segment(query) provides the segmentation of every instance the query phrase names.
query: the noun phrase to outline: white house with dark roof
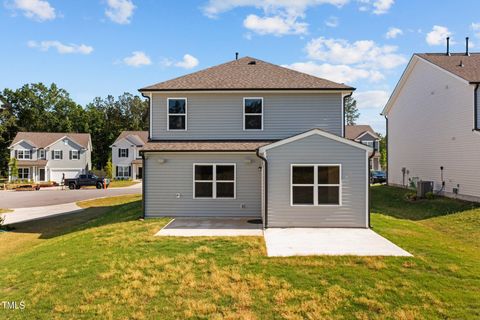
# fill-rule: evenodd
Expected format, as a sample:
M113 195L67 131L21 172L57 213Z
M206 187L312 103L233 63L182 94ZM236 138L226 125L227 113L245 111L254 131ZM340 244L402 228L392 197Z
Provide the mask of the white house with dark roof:
M406 186L418 180L434 181L434 191L448 196L480 201L480 116L479 103L480 65L480 53L436 53L414 54L383 111L387 121L388 184L399 186Z
M370 166L371 170L380 171L382 170L380 159L381 158L380 151L380 138L376 132L368 125L345 125L345 136L346 138L369 146L374 149L373 154L370 154Z
M14 179L27 180L36 182L51 181L61 183L63 178L74 178L81 174L91 170L91 158L92 146L90 134L82 133L61 133L39 132L18 132L16 136L9 147L10 151L10 157L17 159L18 177L12 177L10 169L9 180L16 180Z
M150 100L149 140L140 151L143 161L143 215L148 218L167 216L196 216L249 217L262 219L264 227L369 227L369 169L368 156L373 150L369 146L344 138L344 98L354 91L352 87L302 73L253 58L246 57L140 89L141 93Z
M148 131L123 131L117 138L111 147L112 151L113 178L118 179L134 179L132 180L142 179L143 171L142 160L139 151L148 141Z

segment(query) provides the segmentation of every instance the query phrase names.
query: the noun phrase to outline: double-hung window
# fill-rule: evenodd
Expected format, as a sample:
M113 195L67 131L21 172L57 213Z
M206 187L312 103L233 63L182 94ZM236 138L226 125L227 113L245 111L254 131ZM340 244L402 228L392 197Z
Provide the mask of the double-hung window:
M194 164L194 181L193 186L195 199L207 198L212 199L224 199L222 198L233 199L236 197L236 168L235 164Z
M300 164L291 166L291 205L310 206L335 205L341 205L341 165L309 165Z
M117 166L117 177L122 178L126 178L130 177L130 167L128 166Z
M187 98L167 98L167 120L168 130L187 130Z
M46 156L45 149L38 149L38 158L41 159L46 159Z
M244 130L263 130L263 98L252 97L248 97L243 99L244 117Z
M30 160L31 158L31 150L17 150L17 159L22 160L26 160L24 159Z
M71 150L70 153L70 159L73 160L79 160L80 158L80 152L77 150Z
M29 175L30 169L28 168L18 168L18 178L21 180L27 180L29 179Z
M118 157L121 158L128 158L129 156L129 149L127 148L119 148L118 151Z
M55 160L61 160L63 157L63 152L60 150L53 150L52 153L52 159Z

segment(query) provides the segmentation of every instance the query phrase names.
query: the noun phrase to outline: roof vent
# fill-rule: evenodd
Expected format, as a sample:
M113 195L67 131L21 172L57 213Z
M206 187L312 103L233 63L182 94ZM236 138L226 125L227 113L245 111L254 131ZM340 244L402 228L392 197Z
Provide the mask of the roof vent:
M468 56L470 55L469 50L469 37L467 37L465 38L466 42L466 46L465 55Z
M461 59L460 62L458 66L460 67L464 67L463 61Z
M248 62L248 65L256 65L256 61L254 60L252 60Z
M450 56L450 37L446 37L446 44L447 46L446 51L446 55L449 56Z

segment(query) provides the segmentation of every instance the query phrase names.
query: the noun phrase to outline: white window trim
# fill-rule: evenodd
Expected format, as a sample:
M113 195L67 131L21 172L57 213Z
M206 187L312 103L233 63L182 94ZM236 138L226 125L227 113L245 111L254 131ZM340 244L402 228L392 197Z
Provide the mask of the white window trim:
M116 177L127 178L131 177L130 176L128 172L129 172L129 166L120 165L116 166L119 168L119 174L120 172L120 167L122 170L122 175L116 175ZM126 175L125 173L126 171Z
M166 107L167 111L167 131L187 131L188 129L188 101L186 97L171 97L167 98L167 103ZM169 119L170 115L175 115L179 116L180 115L184 115L185 117L185 129L170 129L169 124ZM185 100L185 113L179 114L181 113L174 113L170 114L169 109L169 101L172 100Z
M119 154L120 152L119 158L128 158L128 156L126 156L127 152L130 153L129 151L126 151L124 150L128 150L128 148L119 148ZM123 151L125 151L125 152L121 152Z
M193 178L192 176L193 183L193 199L204 200L235 200L237 195L236 190L237 182L236 184L237 178L236 174L237 172L236 167L236 163L193 163ZM227 197L222 197L218 198L216 193L217 189L217 182L234 182L234 194L233 198ZM216 165L221 166L225 166L229 165L234 167L234 180L216 180ZM196 193L195 186L195 182L207 182L212 183L212 198L202 197L196 197L195 194ZM212 180L195 180L195 166L213 166L213 173Z
M53 159L51 160L59 161L57 160L62 160L62 150L53 150ZM56 155L57 151L60 155L60 158L56 158Z
M243 97L243 131L263 131L264 129L264 101L263 97ZM260 99L262 102L262 112L260 113L249 113L247 114L245 111L245 100L248 99ZM252 115L252 116L257 115L261 115L261 129L246 129L245 126L245 119L246 115Z
M17 149L17 159L20 160L32 160L32 151L29 149ZM22 158L19 157L19 152L21 151L22 153ZM25 154L29 153L27 154L29 154L29 158L25 158Z
M72 160L80 160L80 151L78 150L71 150L72 154ZM74 153L76 153L76 157L74 157Z
M290 169L290 206L295 207L338 207L342 206L342 164L291 164ZM339 204L318 204L318 186L325 187L332 186L339 187ZM293 204L293 186L312 186L314 194L313 204ZM335 166L339 167L339 184L318 184L318 167L333 167ZM314 166L314 184L293 184L293 167L311 167Z
M30 180L31 175L30 174L30 168L28 167L22 167L18 168L18 170L22 170L24 174L24 171L27 170L28 174L27 173L27 178L20 177L20 173L19 171L18 178L18 179L23 180Z
M44 149L38 149L37 152L38 153L37 158L40 159L46 159L46 150ZM43 155L42 157L41 153L42 151Z

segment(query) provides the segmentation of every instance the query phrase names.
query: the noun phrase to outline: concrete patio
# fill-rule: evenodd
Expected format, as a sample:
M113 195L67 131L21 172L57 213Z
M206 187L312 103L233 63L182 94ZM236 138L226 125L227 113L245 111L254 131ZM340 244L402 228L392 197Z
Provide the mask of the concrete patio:
M412 256L411 254L391 242L370 229L342 228L272 228L264 230L264 234L267 251L267 255L271 257L303 256L316 255L343 255L366 256Z
M194 217L180 217L174 219L158 232L154 236L172 236L185 237L208 236L262 236L263 234L262 224L257 221L259 219L251 218L216 218Z

